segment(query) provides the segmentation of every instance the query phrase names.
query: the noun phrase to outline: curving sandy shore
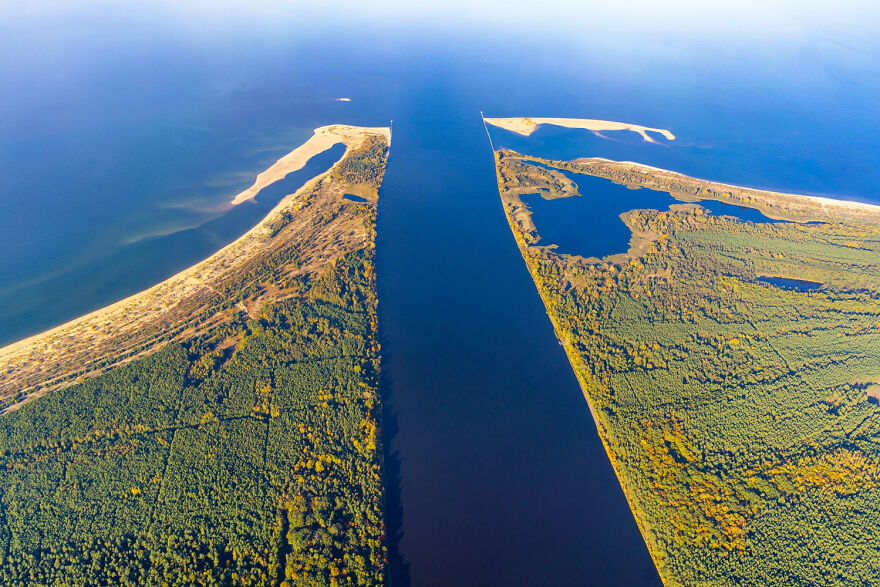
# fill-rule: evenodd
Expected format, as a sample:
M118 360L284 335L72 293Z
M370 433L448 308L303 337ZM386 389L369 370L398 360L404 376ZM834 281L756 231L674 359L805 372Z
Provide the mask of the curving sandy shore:
M328 201L340 201L343 187L328 180L339 164L368 138L380 135L390 144L390 128L371 128L336 125L317 129L316 134L347 145L346 153L327 171L313 178L294 193L284 197L256 226L206 259L141 292L48 330L0 348L0 400L20 392L32 397L101 373L100 360L121 364L153 352L164 344L163 335L198 331L199 325L192 317L206 309L212 309L224 299L218 288L228 280L247 272L250 264L281 246L272 225L285 214L297 230L291 231L288 238L298 238L304 251L302 263L295 271L308 271L328 260L333 248L366 238L363 226L343 214L323 224L312 216L320 213L319 204L306 206L305 198L319 194ZM267 175L278 163L261 175L266 185L282 177L281 170ZM213 320L223 316L219 311Z
M308 141L295 149L277 161L270 167L258 175L253 185L239 194L231 201L231 205L238 205L255 197L260 190L282 179L291 173L302 169L311 158L329 149L336 144L343 143L349 149L354 145L359 143L367 134L380 134L390 141L390 127L357 127L345 125L330 125L315 129L314 134Z
M645 141L653 143L657 142L646 131L661 133L668 140L675 140L675 135L668 130L648 127L634 124L594 119L564 118L543 118L517 117L515 118L484 118L485 122L497 127L526 136L530 135L542 125L547 124L568 128L583 129L597 132L605 131L629 130L639 133Z
M831 209L837 209L880 216L880 205L848 200L817 196L779 192L751 188L707 180L698 179L676 172L631 161L621 161L617 162L602 158L576 159L572 162L582 161L587 162L599 160L631 169L642 169L668 177L676 177L684 180L697 182L716 191L729 190L733 192L741 192L750 196L757 202L777 200L788 200L794 203L799 202L803 205L810 203L819 205L829 217L833 216ZM760 208L754 205L749 207Z
M876 223L880 213L880 205L827 197L769 191L696 178L677 172L630 161L616 161L600 157L574 159L565 164L582 166L587 173L606 178L616 177L615 181L668 192L674 197L688 201L718 200L760 210L770 218L781 220L804 221L865 221ZM697 197L682 194L678 188L690 186L701 189ZM631 172L635 175L627 176L625 172Z

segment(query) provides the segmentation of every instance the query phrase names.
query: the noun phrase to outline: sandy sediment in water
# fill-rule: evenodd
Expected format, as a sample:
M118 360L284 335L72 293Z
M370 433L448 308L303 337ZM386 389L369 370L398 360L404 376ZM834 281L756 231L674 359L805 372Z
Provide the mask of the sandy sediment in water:
M357 127L345 125L330 125L315 129L313 136L306 142L281 158L270 167L258 175L253 185L240 193L231 201L231 205L237 205L253 198L264 188L282 179L291 173L302 169L311 158L329 149L337 144L342 143L349 147L353 144L358 143L367 134L380 134L390 141L390 128L384 127Z
M175 338L198 332L199 324L194 314L224 301L217 286L247 271L251 265L283 244L274 234L273 223L286 214L293 229L287 238L299 242L304 249L302 266L296 271L307 272L327 261L325 257L354 240L364 240L363 228L339 216L317 234L314 205L303 208L303 199L317 193L326 199L341 198L343 188L330 179L338 162L327 171L310 180L294 193L284 197L262 221L242 236L204 260L148 289L44 332L0 348L0 400L21 392L31 398L100 373L111 366L122 364L153 352L164 344L168 333ZM369 128L338 125L318 129L321 135L346 144L347 148L340 161L370 137L380 135L390 144L390 128ZM15 409L22 404L18 403L7 409Z
M572 118L544 118L517 117L513 118L484 118L485 122L497 127L526 136L530 135L542 125L547 124L568 128L583 129L597 132L604 131L629 130L639 133L646 142L657 142L648 134L648 131L661 134L668 140L675 140L675 135L668 130L648 127L634 124L603 120Z

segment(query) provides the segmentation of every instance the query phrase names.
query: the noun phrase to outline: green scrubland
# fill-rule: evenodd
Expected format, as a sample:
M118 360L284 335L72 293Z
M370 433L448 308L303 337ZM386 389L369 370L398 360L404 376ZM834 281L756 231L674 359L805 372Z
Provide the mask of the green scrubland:
M355 149L329 177L306 194L296 212L282 217L270 235L278 244L260 253L243 272L215 285L221 295L192 311L202 326L188 335L177 335L156 352L21 405L0 417L0 584L9 585L382 585L385 567L384 510L374 256L375 199L384 168L388 144L376 138ZM310 215L308 244L330 243L317 253L298 240L297 217ZM363 204L341 198L348 191L372 198Z
M694 204L675 205L670 211L634 210L621 215L634 234L631 251L601 260L559 255L539 243L540 226L535 226L518 194L560 184L559 178L509 151L496 153L500 191L513 233L593 411L603 442L666 585L869 585L880 579L880 553L873 542L880 529L880 352L880 216L819 223L751 223L711 214ZM822 286L809 291L766 283L767 276L819 282ZM590 166L541 160L553 167L590 173ZM797 201L772 200L797 218ZM699 184L677 187L700 195Z

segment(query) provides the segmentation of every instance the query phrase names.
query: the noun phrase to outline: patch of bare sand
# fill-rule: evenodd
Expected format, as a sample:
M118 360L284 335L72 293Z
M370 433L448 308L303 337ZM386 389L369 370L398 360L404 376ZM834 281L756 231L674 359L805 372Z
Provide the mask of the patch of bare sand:
M0 348L0 399L16 392L27 392L35 397L39 389L45 391L71 382L68 377L79 369L95 365L103 356L104 349L112 342L115 346L114 356L142 345L144 350L115 364L121 364L154 351L162 342L145 333L163 325L184 301L198 298L203 292L216 298L218 294L212 284L225 275L234 274L241 270L251 258L273 247L271 223L283 212L297 212L298 196L314 189L332 173L334 167L310 180L295 193L284 197L262 221L242 236L204 260L148 289L51 329ZM346 155L372 135L384 136L390 142L390 128L369 128L338 125L321 129L334 129L328 132L347 144ZM101 370L95 369L82 373L82 378L99 374Z
M596 132L605 131L629 130L639 133L646 142L657 142L648 134L648 131L661 134L668 140L675 140L675 135L668 130L648 127L634 124L594 119L566 118L544 118L517 117L513 118L484 118L485 122L497 127L526 136L530 135L542 125L547 124L568 128L578 128Z
M829 217L833 215L831 210L836 209L864 213L872 215L880 215L880 206L861 202L824 197L762 190L707 180L698 179L676 172L639 163L627 161L617 162L602 158L592 158L593 161L602 161L633 169L642 169L662 175L679 178L685 180L698 182L717 190L738 190L752 195L763 196L767 198L785 200L795 203L799 201L818 204ZM592 159L585 158L576 160L572 162L588 162Z
M345 125L330 125L315 129L314 134L309 140L278 160L270 167L258 175L253 185L240 193L231 201L231 205L238 205L255 197L259 191L285 177L289 174L303 168L311 158L329 149L336 144L343 143L349 148L354 144L359 143L367 134L379 134L385 136L390 142L390 127L357 127Z

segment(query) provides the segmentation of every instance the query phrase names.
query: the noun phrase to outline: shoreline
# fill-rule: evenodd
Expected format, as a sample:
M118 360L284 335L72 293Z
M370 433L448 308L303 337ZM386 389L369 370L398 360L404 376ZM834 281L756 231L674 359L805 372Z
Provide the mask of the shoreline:
M670 175L683 179L701 182L714 187L718 187L726 189L745 190L752 192L757 192L781 198L787 198L802 199L817 203L823 206L835 206L855 210L862 210L880 215L880 205L863 202L820 196L815 196L754 188L693 177L679 172L630 161L616 161L604 158L595 157L574 159L570 163L587 163L593 161L600 161L604 163L614 164L625 167L644 169Z
M672 141L676 139L675 135L668 130L643 126L635 124L604 120L573 118L547 118L514 117L510 118L484 118L485 123L528 137L541 126L547 124L566 128L590 130L594 132L627 130L635 132L641 135L644 141L651 143L658 143L655 139L650 136L647 132L655 132L664 136L667 140Z
M501 149L504 155L525 161L533 161L555 168L602 178L634 188L644 188L668 193L674 198L687 203L696 203L707 200L714 200L758 210L770 219L797 222L875 222L880 216L880 205L841 199L773 191L734 185L693 177L677 172L630 161L616 161L601 157L579 158L566 161L555 161L519 153L509 149Z
M495 161L496 171L496 182L506 220L537 292L545 309L545 313L553 326L554 334L560 342L573 373L574 373L596 428L597 435L601 442L607 458L626 500L633 517L660 578L664 583L667 578L660 565L660 557L641 518L641 508L636 507L635 499L615 464L616 460L607 439L607 433L599 418L581 374L575 362L577 356L573 347L554 317L549 301L539 285L538 274L534 271L528 254L529 246L524 239L507 207L502 189L503 181L500 175L496 151Z
M335 125L345 132L346 151L328 170L310 179L293 193L287 195L252 228L211 255L146 289L44 331L0 347L0 399L7 399L23 393L27 395L2 411L9 411L42 394L99 374L106 369L156 351L170 340L199 327L186 318L173 322L173 313L185 302L197 304L220 298L222 294L211 285L225 276L233 275L255 257L272 249L273 225L284 217L296 218L296 213L300 208L300 196L310 194L332 175L342 161L369 137L382 136L390 146L390 129ZM149 326L161 326L152 338L141 338ZM117 348L97 350L104 343L118 344ZM66 358L76 362L71 366L59 365ZM107 365L101 366L99 361L117 357Z
M358 127L346 125L327 125L315 129L313 135L304 143L279 159L263 172L259 173L251 186L238 194L230 201L231 205L236 206L255 197L263 189L274 183L283 179L289 174L302 169L313 157L326 151L335 145L341 143L346 145L345 156L353 144L359 142L365 133L383 135L390 144L390 127Z

